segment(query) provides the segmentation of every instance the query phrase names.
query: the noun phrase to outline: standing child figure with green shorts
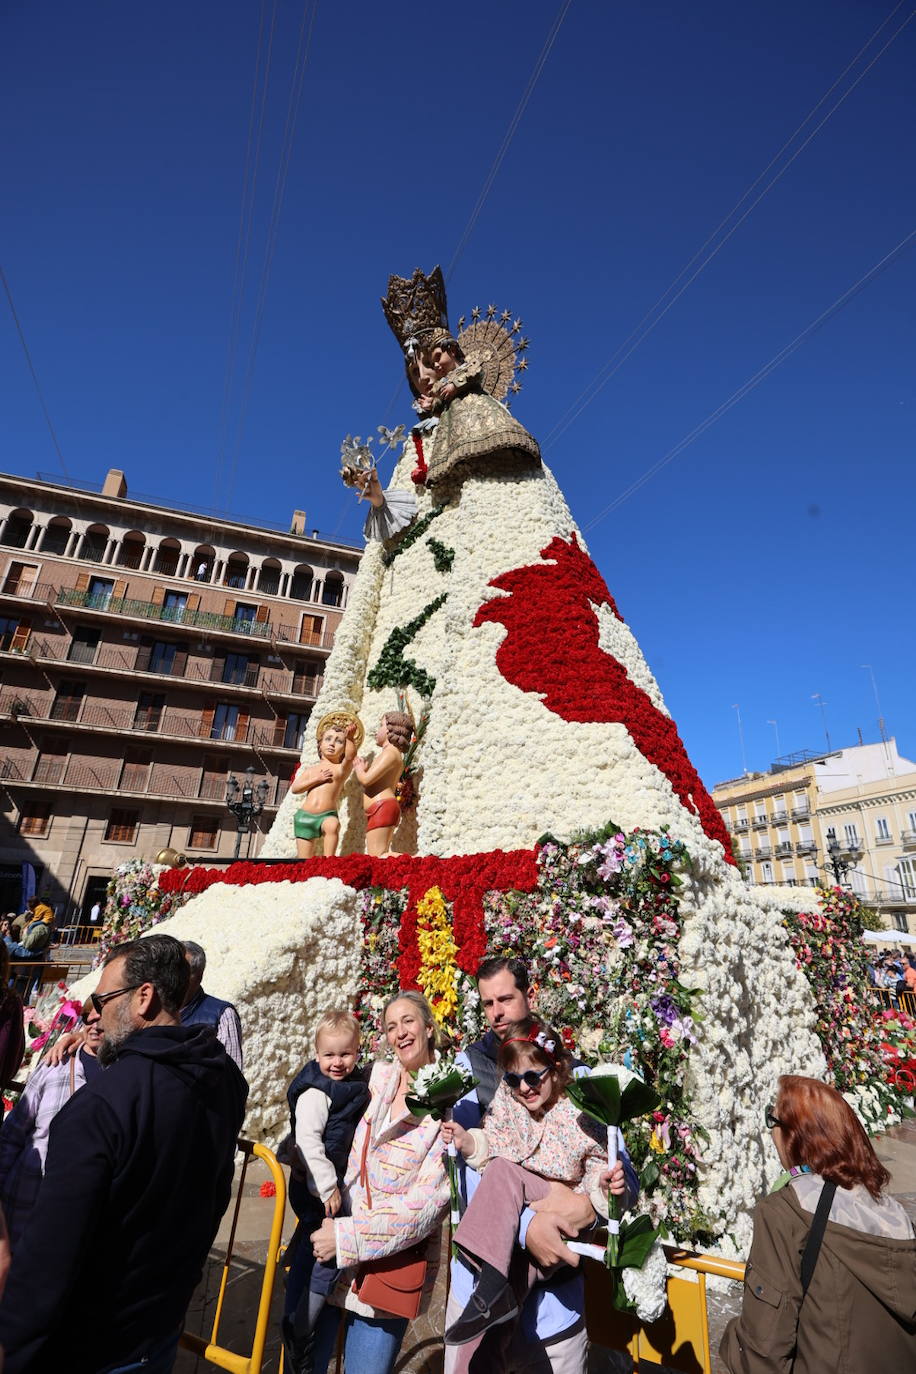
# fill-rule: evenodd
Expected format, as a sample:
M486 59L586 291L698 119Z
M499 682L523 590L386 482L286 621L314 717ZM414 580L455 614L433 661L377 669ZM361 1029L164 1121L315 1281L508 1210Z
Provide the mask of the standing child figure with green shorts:
M290 789L293 794L303 798L294 816L294 835L296 839L298 858L313 858L316 841L322 840L324 857L335 856L341 828L337 809L344 786L352 770L357 750L364 734L363 727L357 718L348 712L336 712L323 718L317 729L317 744L320 763L309 768L301 767L294 776Z

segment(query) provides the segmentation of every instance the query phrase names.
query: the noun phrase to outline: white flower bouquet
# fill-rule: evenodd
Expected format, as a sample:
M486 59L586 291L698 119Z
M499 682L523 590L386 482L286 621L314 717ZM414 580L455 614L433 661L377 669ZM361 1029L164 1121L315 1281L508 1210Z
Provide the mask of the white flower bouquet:
M622 1122L634 1119L656 1108L659 1102L658 1094L636 1073L622 1065L602 1064L595 1067L589 1075L576 1078L566 1089L566 1093L580 1111L607 1127L609 1169L613 1169L618 1159L618 1128ZM574 1242L576 1249L595 1258L602 1258L607 1268L619 1278L618 1271L642 1269L657 1240L659 1232L648 1215L641 1215L628 1222L621 1222L619 1203L616 1196L608 1190L608 1241L603 1255L593 1246L583 1247ZM615 1282L614 1305L623 1310L634 1306L622 1282Z
M411 1092L405 1098L406 1105L411 1114L419 1119L430 1115L434 1120L449 1120L454 1105L478 1084L476 1078L456 1062L453 1056L440 1055L435 1062L425 1065L411 1075ZM457 1171L457 1150L454 1142L449 1142L447 1149L447 1169L450 1192L450 1217L452 1228L457 1227L460 1217Z

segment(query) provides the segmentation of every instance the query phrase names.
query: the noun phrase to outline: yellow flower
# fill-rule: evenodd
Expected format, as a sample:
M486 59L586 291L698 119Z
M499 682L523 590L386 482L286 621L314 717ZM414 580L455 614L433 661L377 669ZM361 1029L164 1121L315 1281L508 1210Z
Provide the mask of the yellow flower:
M665 1146L658 1136L656 1129L654 1129L650 1138L649 1145L651 1149L660 1154L665 1153Z
M440 889L433 886L417 904L417 938L421 964L417 980L440 1025L446 1025L458 1009L457 979L458 973L456 961L458 950L451 927L447 904Z

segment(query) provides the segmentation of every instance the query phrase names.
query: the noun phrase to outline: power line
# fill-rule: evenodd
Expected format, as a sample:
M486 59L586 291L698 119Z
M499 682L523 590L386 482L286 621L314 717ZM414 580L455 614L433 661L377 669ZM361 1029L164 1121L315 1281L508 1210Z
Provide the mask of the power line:
M586 533L592 529L673 460L783 363L818 329L836 314L893 261L916 237L914 229L770 360L747 380L727 399L587 524L583 528Z
M820 108L869 48L901 7L905 0L900 1L886 17L765 167L624 341L569 407L544 440L542 448L546 451L591 403L629 357L641 346L668 312L716 256L762 200L781 178L916 15L913 9L880 49L753 200L710 252L703 255L813 118ZM687 276L700 258L699 265Z
M530 76L527 84L507 130L453 254L445 275L447 281L450 277L470 238L483 207L543 70L571 4L573 0L563 0Z
M571 5L572 0L563 0L532 71L494 160L488 172L479 195L454 251L445 274L446 282L450 279L456 265L469 241L481 212L503 162ZM403 376L398 382L385 410L383 424L389 423L404 384ZM342 512L337 528L343 523L346 512Z
M60 464L61 471L69 481L70 475L50 415L44 396L14 303L8 281L2 266L0 266L0 275L21 345L53 444Z
M293 146L300 102L311 48L311 42L319 0L304 0L287 110L264 257L255 309L234 445L227 482L227 491L231 497L243 436L274 255Z
M267 107L278 0L274 0L264 63L263 86L261 82L262 52L267 0L261 0L248 125L230 315L230 326L219 429L219 444L214 473L214 500L224 484L224 470L228 440L229 415L241 324L241 319L261 152L265 112ZM260 88L260 108L258 98Z

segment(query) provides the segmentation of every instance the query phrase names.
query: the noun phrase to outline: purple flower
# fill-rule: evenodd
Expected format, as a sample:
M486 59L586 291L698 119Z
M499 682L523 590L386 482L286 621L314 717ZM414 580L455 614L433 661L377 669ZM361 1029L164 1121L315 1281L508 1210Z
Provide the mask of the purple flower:
M671 1027L679 1018L679 1010L671 997L667 993L652 999L650 1004L660 1025Z
M623 917L618 917L611 927L614 937L618 944L622 948L626 948L633 944L634 940L633 930Z

